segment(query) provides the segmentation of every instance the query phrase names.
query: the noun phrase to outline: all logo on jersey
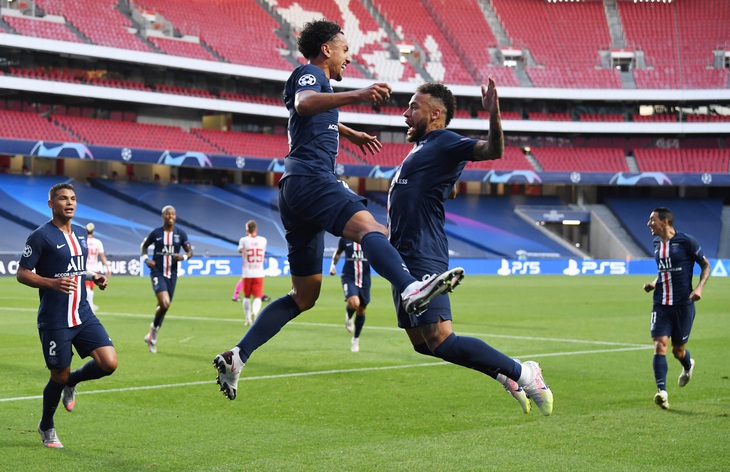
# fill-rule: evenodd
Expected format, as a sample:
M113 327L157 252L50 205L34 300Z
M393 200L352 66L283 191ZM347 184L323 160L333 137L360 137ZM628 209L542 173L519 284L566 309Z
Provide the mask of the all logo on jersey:
M311 86L316 84L316 78L311 74L306 74L299 78L298 83L301 86Z
M29 257L32 255L33 251L30 245L26 245L23 250L23 257Z

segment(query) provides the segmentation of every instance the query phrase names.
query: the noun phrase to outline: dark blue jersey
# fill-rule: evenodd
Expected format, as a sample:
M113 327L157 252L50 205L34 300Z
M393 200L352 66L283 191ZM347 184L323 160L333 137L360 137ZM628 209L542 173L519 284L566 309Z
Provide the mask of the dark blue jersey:
M654 257L657 264L658 274L653 299L655 304L668 305L687 305L693 303L689 298L693 288L692 280L694 264L699 263L705 258L704 252L696 239L689 234L677 232L668 242L663 242L660 237L655 237L653 241L654 251Z
M24 269L35 270L37 275L48 278L74 277L77 287L76 291L68 294L48 289L39 289L40 303L37 320L39 329L57 329L77 326L95 317L86 299L85 277L87 252L86 229L73 224L71 234L65 233L50 221L35 230L29 235L19 263Z
M361 245L345 238L340 238L338 246L338 252L344 252L345 256L345 262L341 274L342 278L346 278L354 281L357 287L370 287L370 265L364 253Z
M391 243L405 259L417 259L426 264L437 263L436 267L448 266L448 242L444 228L445 218L443 203L447 198L467 162L471 158L476 140L464 137L451 131L442 129L430 132L417 142L394 175L388 195L388 226Z
M188 250L190 246L186 232L174 226L172 231L166 231L161 227L152 230L143 243L145 245L149 244L153 245L154 252L152 258L155 263L155 267L150 271L153 273L158 273L167 278L175 277L177 273L178 262L172 257L179 253L181 249Z
M339 143L339 133L338 129L339 117L337 108L310 116L300 116L295 109L295 95L300 91L310 90L320 93L334 93L329 80L322 69L310 64L297 67L291 75L286 83L284 91L284 101L289 112L288 129L289 152L285 160L285 168L284 177L291 175L315 175L325 172L334 174L335 170L335 164Z

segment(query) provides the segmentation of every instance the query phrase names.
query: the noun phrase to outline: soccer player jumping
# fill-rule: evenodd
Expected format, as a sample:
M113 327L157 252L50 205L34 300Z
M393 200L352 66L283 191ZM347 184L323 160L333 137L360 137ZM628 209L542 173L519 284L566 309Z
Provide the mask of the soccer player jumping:
M377 137L354 130L340 123L338 107L359 102L379 104L390 97L391 87L384 83L376 83L363 89L334 93L329 80L339 80L351 61L348 43L339 25L325 19L306 23L298 39L299 50L309 62L294 70L285 85L284 98L289 114L288 128L290 149L285 161L285 172L279 183L279 208L286 235L293 288L288 294L269 304L235 347L215 357L213 362L218 372L217 380L224 395L231 400L235 399L240 372L252 353L282 329L290 320L314 306L321 290L325 231L359 243L373 269L396 287L405 311L412 313L423 311L434 297L454 288L463 276L463 269L456 268L418 280L409 273L400 256L388 241L386 228L376 221L365 205L365 198L353 193L334 173L340 137L348 139L365 153L378 153L382 146Z

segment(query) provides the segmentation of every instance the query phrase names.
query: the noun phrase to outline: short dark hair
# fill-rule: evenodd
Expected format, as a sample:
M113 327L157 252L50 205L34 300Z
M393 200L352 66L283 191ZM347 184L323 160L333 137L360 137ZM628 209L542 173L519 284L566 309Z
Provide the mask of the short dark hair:
M656 212L659 219L662 220L667 219L669 224L672 228L674 224L674 217L673 213L669 208L665 207L658 207L653 209L653 212Z
M297 40L298 48L304 57L309 60L319 55L322 44L332 40L338 34L343 32L339 24L322 18L322 19L311 21L305 24Z
M59 190L63 189L67 189L75 192L75 190L72 184L68 183L58 183L54 185L53 185L49 191L49 200L52 200L53 198Z
M417 88L417 92L424 94L428 94L435 98L440 99L446 108L446 125L447 127L454 116L456 105L456 100L452 93L445 85L438 83L426 83L421 85Z

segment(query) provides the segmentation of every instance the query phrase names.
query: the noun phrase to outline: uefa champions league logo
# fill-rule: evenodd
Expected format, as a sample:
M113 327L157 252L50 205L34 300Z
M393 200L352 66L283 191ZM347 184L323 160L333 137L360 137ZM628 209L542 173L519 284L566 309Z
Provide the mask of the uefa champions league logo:
M316 78L311 74L306 74L299 78L298 83L301 86L311 86L315 84L316 84Z

